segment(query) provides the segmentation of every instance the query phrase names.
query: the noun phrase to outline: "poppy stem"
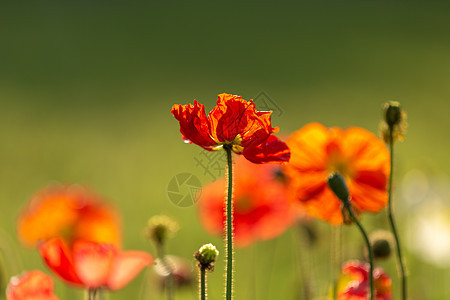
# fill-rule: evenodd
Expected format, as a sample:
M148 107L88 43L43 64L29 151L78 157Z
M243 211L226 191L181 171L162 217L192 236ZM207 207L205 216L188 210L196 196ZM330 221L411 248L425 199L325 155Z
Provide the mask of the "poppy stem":
M228 188L227 195L227 199L225 212L226 216L226 245L227 243L226 252L227 259L226 268L226 300L232 300L233 296L233 277L232 279L233 271L233 216L232 193L233 181L232 174L233 176L232 165L232 154L231 145L223 145L227 155Z
M169 300L173 300L173 277L172 270L168 262L167 261L164 250L164 245L161 243L157 243L157 250L158 256L162 264L168 275L167 276L166 287L167 295L167 299Z
M363 227L359 221L354 214L352 209L351 208L351 204L348 200L344 202L344 205L351 217L358 227L365 241L368 251L369 260L370 268L369 280L370 284L370 300L374 300L374 292L373 271L373 251L367 234Z
M396 245L396 252L401 274L402 295L402 299L405 300L407 299L407 277L401 249L396 225L393 213L392 202L392 192L393 178L394 156L394 148L393 127L389 125L389 134L390 158L390 172L388 188L388 207L387 212L389 221Z
M206 289L206 270L203 266L201 267L200 268L200 300L206 300L206 294L207 296Z

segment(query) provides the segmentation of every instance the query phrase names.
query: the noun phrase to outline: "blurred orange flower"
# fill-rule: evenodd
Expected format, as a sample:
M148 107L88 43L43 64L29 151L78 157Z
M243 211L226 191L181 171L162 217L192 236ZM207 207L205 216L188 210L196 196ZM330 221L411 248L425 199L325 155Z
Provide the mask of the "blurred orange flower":
M46 274L38 270L33 271L25 272L21 275L12 277L8 285L6 292L6 296L7 300L59 300L59 298L53 293L54 289L54 284L52 278Z
M153 258L150 254L140 251L120 251L113 244L97 243L88 241L78 240L70 247L62 238L53 238L40 245L39 250L42 257L49 268L64 281L72 285L92 289L103 287L112 290L116 290L120 289L129 283L133 278L137 276L142 269L153 263Z
M293 202L288 200L285 183L277 177L281 169L276 165L255 165L243 159L238 159L235 166L235 181L233 190L234 232L236 247L246 247L259 240L269 240L281 234L291 225L300 212ZM223 234L225 221L224 210L224 194L227 182L222 178L203 187L198 203L199 216L204 227L210 234L219 235Z
M310 123L294 133L287 142L292 154L290 162L284 169L288 178L295 198L303 204L307 213L335 225L341 224L343 220L340 201L333 193L327 185L327 179L330 174L337 172L344 176L350 193L352 204L360 211L378 212L386 206L388 197L386 189L390 166L390 155L383 142L373 134L363 128L351 127L345 130L335 127L329 129L319 123Z
M121 230L119 217L113 208L106 204L101 198L84 188L77 186L72 186L54 185L46 188L36 193L24 208L20 214L17 224L18 234L22 242L29 246L36 246L39 241L44 241L54 237L64 237L68 243L80 239L98 242L110 243L120 246L121 242Z
M364 300L368 299L370 287L369 278L370 265L366 262L356 261L349 261L344 264L342 268L342 272L344 275L340 277L338 284L338 300ZM375 292L374 295L376 300L392 300L392 282L389 276L384 271L382 268L375 268L373 271L373 276Z
M242 154L250 161L254 163L281 163L289 161L290 154L286 144L271 134L278 132L278 127L273 128L271 125L271 111L257 111L252 100L246 101L239 96L223 93L218 96L217 104L206 117L205 107L194 99L194 104L184 105L177 104L173 106L171 111L180 124L180 131L184 140L189 143L194 143L209 151L217 150L222 148L224 144L231 145L234 152L238 154Z

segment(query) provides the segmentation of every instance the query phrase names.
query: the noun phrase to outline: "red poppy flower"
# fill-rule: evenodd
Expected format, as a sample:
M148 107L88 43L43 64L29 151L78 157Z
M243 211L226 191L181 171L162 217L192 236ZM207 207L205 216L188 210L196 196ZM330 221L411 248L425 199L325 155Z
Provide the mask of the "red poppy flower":
M303 204L307 213L335 225L341 224L343 220L340 201L333 193L327 185L327 178L332 173L338 172L346 179L352 203L359 211L377 212L383 209L387 204L387 196L386 187L390 168L389 164L390 155L383 142L370 132L362 128L352 127L345 130L335 127L329 129L319 123L310 123L293 134L287 142L292 154L290 162L284 169L289 180L295 198Z
M370 287L369 277L370 267L369 263L358 261L349 261L342 266L342 273L345 275L340 278L338 285L338 300L364 300L368 299ZM373 271L374 289L375 287L374 295L376 300L392 300L392 282L389 276L384 271L382 268L375 268Z
M198 145L209 151L221 149L225 144L231 145L234 152L238 154L242 154L250 161L254 163L281 163L289 161L290 153L286 144L271 134L278 132L278 128L271 127L271 111L257 111L252 100L246 101L239 96L223 93L218 96L217 104L206 117L205 107L194 99L194 104L184 105L177 104L173 106L171 111L180 124L180 131L184 140L189 143L193 143Z
M46 274L37 270L32 271L26 272L19 276L15 276L11 278L7 288L6 293L7 300L60 300L54 293L54 284L52 278Z
M42 244L39 248L40 254L49 268L64 281L72 285L94 289L102 287L112 290L116 290L120 289L126 285L145 267L150 265L153 261L152 256L146 252L138 251L127 251L121 252L112 244L105 244L79 240L75 242L71 248L67 244L62 238L53 238Z
M63 237L70 243L73 241L80 239L106 243L112 243L119 246L121 242L121 233L119 217L116 212L99 197L91 192L79 186L69 186L58 185L48 187L36 193L22 211L17 222L18 233L22 242L29 246L35 246L38 241L44 241L53 237Z
M280 170L277 165L257 165L250 163L244 159L238 159L235 165L235 180L233 189L234 235L236 247L246 247L259 240L269 240L283 233L293 222L299 213L293 202L288 200L286 187L284 183L277 178ZM203 187L198 202L199 215L203 225L208 232L215 235L223 235L225 222L224 209L224 193L226 186L226 179L222 178Z

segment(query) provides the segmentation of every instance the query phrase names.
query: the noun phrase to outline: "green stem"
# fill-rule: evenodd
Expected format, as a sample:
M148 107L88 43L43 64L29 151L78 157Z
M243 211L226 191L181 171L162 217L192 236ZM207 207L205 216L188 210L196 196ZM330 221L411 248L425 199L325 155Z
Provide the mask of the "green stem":
M204 267L200 267L200 300L206 300L206 270Z
M232 194L233 181L232 174L233 176L232 165L232 157L231 146L227 145L223 145L227 155L228 184L227 200L226 207L225 215L226 213L226 237L227 245L226 252L227 256L226 273L226 300L232 300L233 284L233 277L232 279L233 271L233 232L233 217Z
M388 210L387 208L388 217L392 232L395 240L396 246L397 258L399 263L401 275L402 297L403 300L407 300L407 275L406 275L404 263L400 245L399 238L395 221L393 213L392 202L392 188L393 178L394 156L394 148L393 129L394 128L390 127L389 132L390 158L390 173L388 189Z
M351 208L351 205L349 201L347 201L343 204L348 211L351 217L358 227L363 236L364 239L366 243L366 245L368 249L369 258L370 270L369 278L370 288L370 300L374 300L374 293L373 272L373 252L368 236L366 232L361 224L355 216Z
M157 245L157 249L158 257L166 270L167 274L168 272L166 285L167 295L167 299L169 300L173 300L173 277L172 270L166 259L163 246L160 242Z

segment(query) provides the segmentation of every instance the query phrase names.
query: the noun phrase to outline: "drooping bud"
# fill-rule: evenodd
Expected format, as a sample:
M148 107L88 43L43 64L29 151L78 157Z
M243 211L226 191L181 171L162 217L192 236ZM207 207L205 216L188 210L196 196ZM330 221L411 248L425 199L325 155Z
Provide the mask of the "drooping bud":
M333 173L328 177L327 181L328 185L335 195L345 204L350 201L349 200L349 191L346 183L344 178L341 174L337 173Z
M219 254L219 252L213 244L209 243L202 246L194 255L195 259L198 261L198 265L200 268L207 269L212 272L214 269L214 264L216 261L217 257Z
M178 232L179 227L176 221L167 216L163 215L157 215L150 218L146 230L146 236L154 242L159 245L164 244L166 240L172 236L177 230Z

